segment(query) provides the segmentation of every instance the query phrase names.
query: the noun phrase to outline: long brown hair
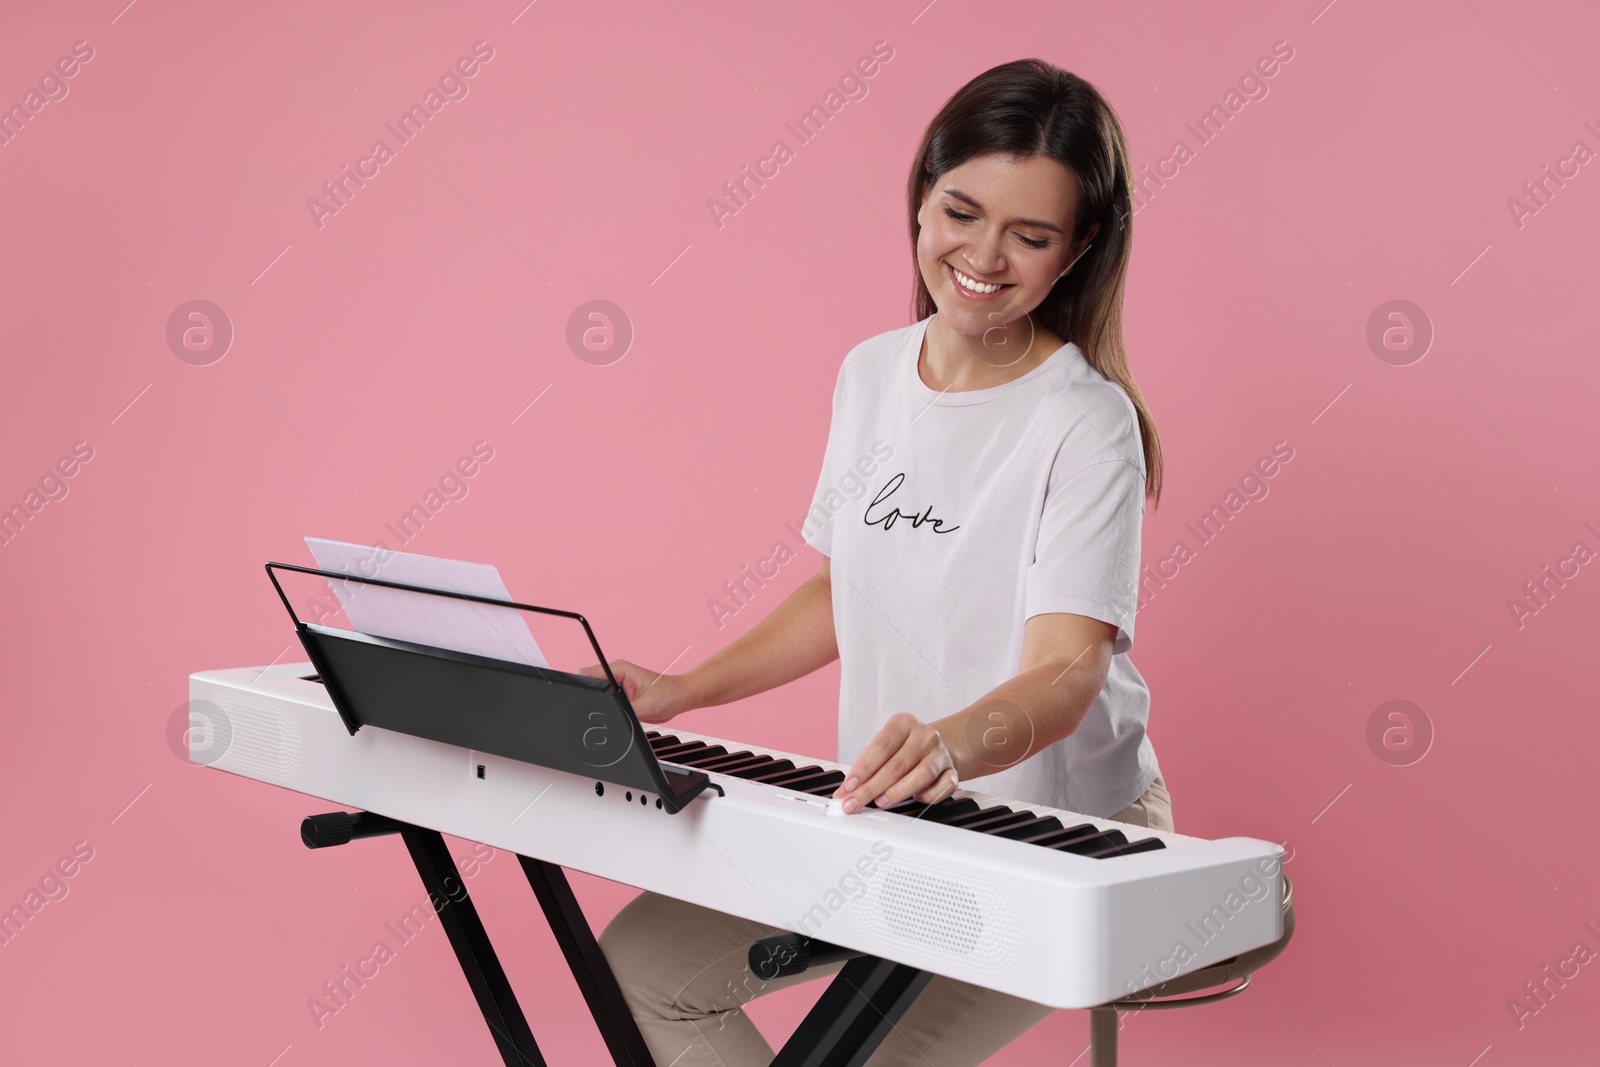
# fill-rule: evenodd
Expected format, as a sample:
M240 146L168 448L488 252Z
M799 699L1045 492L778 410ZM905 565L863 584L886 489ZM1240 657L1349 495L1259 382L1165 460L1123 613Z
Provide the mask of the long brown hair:
M1122 326L1122 303L1131 245L1130 165L1124 132L1112 108L1093 86L1075 74L1036 58L1001 64L975 77L951 97L930 123L912 165L907 188L914 281L914 322L934 314L937 309L915 261L920 230L919 205L939 176L977 156L998 153L1024 158L1043 156L1059 162L1078 177L1079 196L1072 238L1078 242L1095 222L1100 225L1093 241L1067 276L1060 278L1034 312L1064 340L1076 344L1092 367L1123 389L1136 409L1146 473L1146 494L1158 504L1162 478L1162 451L1152 416L1128 366Z

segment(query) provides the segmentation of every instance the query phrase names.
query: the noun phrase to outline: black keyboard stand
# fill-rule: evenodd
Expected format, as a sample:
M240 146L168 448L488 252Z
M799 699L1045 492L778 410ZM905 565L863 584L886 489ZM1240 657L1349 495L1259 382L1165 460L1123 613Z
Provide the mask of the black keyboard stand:
M366 813L337 812L305 819L302 825L302 840L310 847L330 847L356 837L398 832L402 836L507 1067L545 1067L545 1061L440 832ZM561 867L519 855L520 863L617 1067L655 1067L613 975L584 916ZM357 827L354 834L343 834L342 827L353 819Z
M861 1067L876 1049L931 979L931 973L881 958L860 955L845 965L773 1060L772 1067Z
M334 812L304 819L300 837L308 848L333 847L357 838L400 833L507 1067L547 1067L530 1028L440 832L369 813ZM930 973L872 956L851 958L773 1060L772 1067L861 1067L932 977ZM521 855L518 859L617 1067L656 1067L611 970L560 866Z

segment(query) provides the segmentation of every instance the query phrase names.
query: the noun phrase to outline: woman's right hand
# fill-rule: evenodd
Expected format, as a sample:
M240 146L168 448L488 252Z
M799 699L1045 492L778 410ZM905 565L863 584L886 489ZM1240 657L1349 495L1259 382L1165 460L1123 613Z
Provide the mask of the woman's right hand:
M682 675L661 674L625 660L613 660L608 662L612 673L621 685L639 721L648 724L666 723L678 714L691 708L692 698ZM599 664L584 667L577 673L594 678L606 678L605 672Z

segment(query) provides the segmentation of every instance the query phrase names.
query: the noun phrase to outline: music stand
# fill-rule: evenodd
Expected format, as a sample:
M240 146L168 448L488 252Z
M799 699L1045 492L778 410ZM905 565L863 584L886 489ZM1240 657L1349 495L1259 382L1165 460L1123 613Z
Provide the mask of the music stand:
M578 613L270 561L265 568L296 628L296 632L349 733L370 725L584 776L659 797L665 811L676 814L706 788L718 789L704 772L659 763L622 686L617 682L587 620ZM579 623L607 677L603 679L302 621L296 613L275 574L276 569L567 618Z

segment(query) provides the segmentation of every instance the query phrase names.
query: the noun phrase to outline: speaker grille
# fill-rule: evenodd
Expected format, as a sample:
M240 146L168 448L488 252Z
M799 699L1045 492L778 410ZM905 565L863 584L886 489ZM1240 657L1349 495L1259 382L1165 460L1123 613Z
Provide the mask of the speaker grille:
M226 715L231 737L228 746L212 766L257 778L285 782L297 777L303 759L303 744L299 725L291 715L277 707L265 696L225 687L212 687L205 696Z
M886 865L879 878L874 879L858 913L866 927L889 942L912 946L980 974L997 974L1016 960L1020 927L1014 902L1001 882L985 872L958 864L936 863L899 852Z

